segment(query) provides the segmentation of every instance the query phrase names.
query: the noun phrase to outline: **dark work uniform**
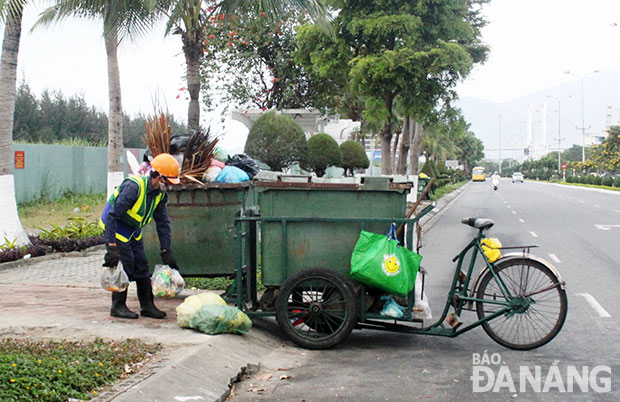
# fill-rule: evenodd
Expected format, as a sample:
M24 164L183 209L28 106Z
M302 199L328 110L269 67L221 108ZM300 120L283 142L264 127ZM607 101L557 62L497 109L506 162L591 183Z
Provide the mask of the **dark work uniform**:
M120 185L118 195L112 204L107 204L102 218L105 224L105 243L116 243L121 257L121 261L130 281L149 278L149 268L143 245L141 229L130 228L122 219L138 200L140 187L137 183L129 179L125 179ZM152 217L155 221L161 249L170 250L171 240L170 220L167 211L167 197L165 193L154 211ZM146 195L146 207L148 211L156 198L161 193L158 188L152 188L150 178L147 182ZM126 242L118 239L116 235L117 231L131 240Z

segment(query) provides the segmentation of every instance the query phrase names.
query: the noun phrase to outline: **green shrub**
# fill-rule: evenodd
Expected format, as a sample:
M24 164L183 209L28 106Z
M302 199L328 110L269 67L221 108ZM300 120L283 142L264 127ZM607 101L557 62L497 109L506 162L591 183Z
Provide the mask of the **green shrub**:
M613 186L613 179L611 176L607 176L603 178L601 183L602 185L610 187Z
M620 189L620 175L614 178L613 183L614 187L619 187Z
M583 176L579 176L579 178L578 183L585 184L587 183L587 177L582 175Z
M592 175L588 175L586 178L586 184L590 184L591 185L595 184L595 181L596 177Z
M325 174L325 170L330 166L342 166L342 154L339 146L335 139L328 134L324 133L314 134L307 142L308 150L308 154L307 161L303 167L308 170L314 171L320 178Z
M303 130L290 118L271 111L261 116L254 124L249 132L245 148L245 153L251 157L265 163L274 171L280 171L297 162L301 164L305 163L308 153L307 143Z
M342 162L341 167L345 169L345 174L348 170L352 175L356 169L366 169L369 167L370 163L362 144L353 140L348 140L339 146L342 154Z

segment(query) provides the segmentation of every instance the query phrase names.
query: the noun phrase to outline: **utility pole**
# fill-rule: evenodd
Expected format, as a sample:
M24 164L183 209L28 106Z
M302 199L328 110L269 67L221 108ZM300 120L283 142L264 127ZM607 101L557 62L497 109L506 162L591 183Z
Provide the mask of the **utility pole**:
M558 103L558 136L556 139L558 142L558 174L560 175L562 171L561 168L561 141L566 138L561 138L561 103L563 99L560 99L556 97L550 96L552 95L547 95L548 99L549 98L555 99ZM573 97L571 96L573 95L569 95L566 99Z
M499 123L499 145L498 149L499 169L499 173L501 176L502 171L502 167L501 148L501 123L502 115L500 114L498 115Z
M581 117L582 123L581 127L582 135L582 162L584 172L585 170L585 134L586 126L585 128L584 105L584 80L587 76L598 73L600 70L595 70L583 75L578 74L570 71L566 71L565 74L572 74L580 78L581 88Z

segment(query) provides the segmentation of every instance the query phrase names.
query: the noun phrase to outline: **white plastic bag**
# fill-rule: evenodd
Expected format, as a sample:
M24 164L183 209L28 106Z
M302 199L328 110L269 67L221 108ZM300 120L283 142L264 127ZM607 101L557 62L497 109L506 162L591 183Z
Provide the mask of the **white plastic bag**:
M181 293L184 288L185 283L178 270L171 268L166 265L156 265L153 273L151 277L151 282L153 294L156 296L166 298L171 298Z
M432 315L426 292L422 290L422 278L421 278L424 273L420 272L416 277L415 286L415 302L413 310L414 314L412 315L416 318L423 319L432 319Z
M124 270L122 263L119 262L116 267L103 267L103 269L100 278L100 283L103 289L113 292L122 292L126 290L129 285L129 280L127 275Z

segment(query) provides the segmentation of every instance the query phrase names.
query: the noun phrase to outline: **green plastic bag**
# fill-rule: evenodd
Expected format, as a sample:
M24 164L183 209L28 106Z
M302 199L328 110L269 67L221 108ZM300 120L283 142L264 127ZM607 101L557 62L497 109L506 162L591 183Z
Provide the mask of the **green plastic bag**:
M351 256L351 277L369 286L378 288L401 297L406 297L414 286L417 273L419 269L422 256L400 246L395 237L395 226L392 225L388 236L362 231Z
M191 316L189 323L190 327L210 335L214 335L224 333L243 334L247 334L251 328L252 324L248 316L236 307L226 305L210 304L205 304Z

